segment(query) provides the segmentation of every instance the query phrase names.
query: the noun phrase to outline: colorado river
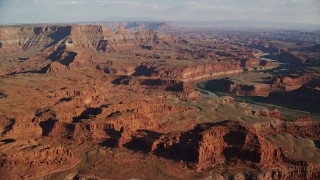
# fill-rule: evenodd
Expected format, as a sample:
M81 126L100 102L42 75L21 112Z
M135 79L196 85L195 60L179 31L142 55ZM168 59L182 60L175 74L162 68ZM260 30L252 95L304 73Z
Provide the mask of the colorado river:
M211 92L207 90L202 90L204 89L197 88L197 89L200 93L201 97L209 99L218 99L219 97L220 96L216 95L216 93ZM256 104L248 103L246 101L246 105L247 104L253 108L256 109L268 109L268 107Z
M254 109L278 109L281 113L281 114L294 117L297 118L304 116L309 116L313 118L319 118L319 116L317 115L312 115L311 113L307 112L303 112L301 111L288 109L277 106L274 106L270 104L270 106L266 106L258 104L251 103L240 101L237 102L241 102L246 103L246 104ZM216 93L206 90L202 89L198 87L195 89L198 90L200 93L201 97L209 99L218 99L219 97Z

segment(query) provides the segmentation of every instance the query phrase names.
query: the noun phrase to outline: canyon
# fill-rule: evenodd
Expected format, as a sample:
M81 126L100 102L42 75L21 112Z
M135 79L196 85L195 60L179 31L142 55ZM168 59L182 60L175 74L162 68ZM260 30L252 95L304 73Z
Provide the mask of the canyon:
M266 48L268 40L260 33L213 30L177 29L169 23L116 23L110 24L101 23L93 24L35 25L0 26L0 179L124 179L204 179L209 177L216 179L320 179L320 123L318 114L319 90L319 69L314 63L315 54L309 54L309 49L300 47L293 49L284 48L289 42L275 38ZM305 105L305 112L266 106L257 106L237 100L238 96L268 98L270 102L277 102L299 106ZM284 60L273 61L262 59L263 50L286 49L286 53L301 51L300 56L307 58L301 63ZM205 98L206 91L216 92L220 96ZM204 87L199 88L204 81Z

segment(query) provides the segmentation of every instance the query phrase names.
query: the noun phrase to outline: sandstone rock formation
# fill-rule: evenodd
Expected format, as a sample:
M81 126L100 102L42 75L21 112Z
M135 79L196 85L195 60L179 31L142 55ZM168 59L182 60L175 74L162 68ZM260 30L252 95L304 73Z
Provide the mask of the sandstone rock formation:
M190 67L188 67L181 69L174 69L167 71L165 71L159 70L158 75L159 76L163 78L177 78L183 80L183 81L196 80L202 79L215 76L221 75L238 73L244 71L240 67L240 62L231 61L227 61L227 62L214 63L210 64L199 65Z
M313 106L319 102L319 81L317 80L312 80L307 83L306 82L303 86L299 85L295 85L295 83L293 83L293 85L288 86L291 87L300 87L297 89L295 89L291 91L285 92L275 92L271 93L268 97L272 103L273 102L282 104L286 104L291 107L301 106L305 108L304 109L315 112L319 112L319 108Z
M141 45L155 43L169 43L175 40L174 38L151 31L126 34L125 29L121 25L120 31L114 35L112 33L106 26L90 25L72 25L70 26L61 26L19 27L20 26L4 27L0 27L0 37L1 43L0 52L6 54L22 51L37 50L44 50L53 46L60 47L60 49L67 46L75 48L85 48L100 51L115 51L121 48L140 48Z
M298 89L310 81L310 78L302 76L303 77L293 77L285 76L281 76L273 79L273 86L275 86L279 88L284 90L285 91L290 91Z
M209 90L210 88L214 91L220 91L229 93L241 96L267 96L271 93L274 92L287 92L297 90L310 81L310 78L309 78L305 76L299 77L281 76L277 76L273 78L268 78L265 83L262 81L258 83L245 84L241 84L233 81L232 79L228 78L221 79L215 81L216 87L214 87L214 89L208 85Z
M238 167L260 168L264 171L259 173L256 178L292 178L299 177L307 179L312 179L319 178L320 166L309 161L297 160L290 156L288 151L284 148L277 147L265 137L269 134L282 132L287 133L298 134L304 137L309 137L313 139L319 139L319 137L309 136L306 131L298 133L298 129L306 129L307 124L317 124L314 128L318 128L320 123L308 120L301 120L296 123L287 124L288 129L281 129L282 125L263 129L266 133L260 133L256 128L237 122L227 121L216 123L210 123L198 124L194 129L181 134L171 134L159 135L127 133L122 133L123 138L127 140L120 144L129 143L127 139L132 139L133 142L138 143L140 147L157 155L172 159L180 160L190 162L197 168L201 169L222 167L225 163L229 166ZM316 132L309 129L309 131Z
M58 172L67 170L72 168L79 164L80 159L73 154L71 150L60 147L53 147L42 145L38 143L31 140L24 142L17 142L13 139L8 139L3 141L2 139L0 148L1 152L0 159L0 167L1 177L4 178L5 177L10 179L14 178L31 179L40 178Z
M114 141L122 132L124 128L129 131L136 131L140 129L153 129L166 122L166 118L172 113L186 112L191 111L196 111L196 109L188 107L183 107L167 105L164 101L159 101L151 102L146 100L142 101L124 102L106 107L86 108L81 114L70 119L68 123L66 117L60 116L59 114L55 115L58 119L51 119L41 122L42 134L56 139L72 139L78 142L87 142L96 143L104 141Z
M70 69L69 67L58 62L52 62L47 68L46 74L47 73L57 73L63 71L70 70Z

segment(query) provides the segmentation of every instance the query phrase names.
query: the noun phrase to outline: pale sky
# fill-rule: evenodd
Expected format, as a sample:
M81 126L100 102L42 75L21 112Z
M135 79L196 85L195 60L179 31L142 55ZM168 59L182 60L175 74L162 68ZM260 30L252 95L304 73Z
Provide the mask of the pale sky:
M171 21L200 21L233 20L256 21L285 22L291 22L311 24L320 24L320 0L0 0L0 24L23 23L55 23L93 21L101 21L113 17L146 17Z

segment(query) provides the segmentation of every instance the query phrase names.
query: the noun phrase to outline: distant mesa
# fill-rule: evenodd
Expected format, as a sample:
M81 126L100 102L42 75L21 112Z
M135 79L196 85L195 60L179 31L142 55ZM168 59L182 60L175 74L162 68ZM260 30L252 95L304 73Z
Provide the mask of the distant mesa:
M169 31L177 29L177 28L174 24L174 23L166 21L129 21L123 20L121 21L110 21L91 23L84 23L84 24L103 25L110 27L113 31L117 31L119 25L123 25L126 30L131 32L140 31L154 30L157 31Z
M0 27L0 43L1 41L0 53L5 54L10 54L19 52L39 50L45 52L53 52L54 57L58 57L62 55L64 50L71 51L78 49L102 51L106 52L115 51L119 48L134 48L139 49L143 45L152 45L166 41L171 41L175 39L169 35L158 35L161 33L142 30L136 34L134 33L129 33L122 23L115 32L116 35L127 35L126 40L121 40L114 36L113 37L113 32L107 25L82 25L60 26L52 25L54 26L35 26L21 27L17 26L7 27Z

